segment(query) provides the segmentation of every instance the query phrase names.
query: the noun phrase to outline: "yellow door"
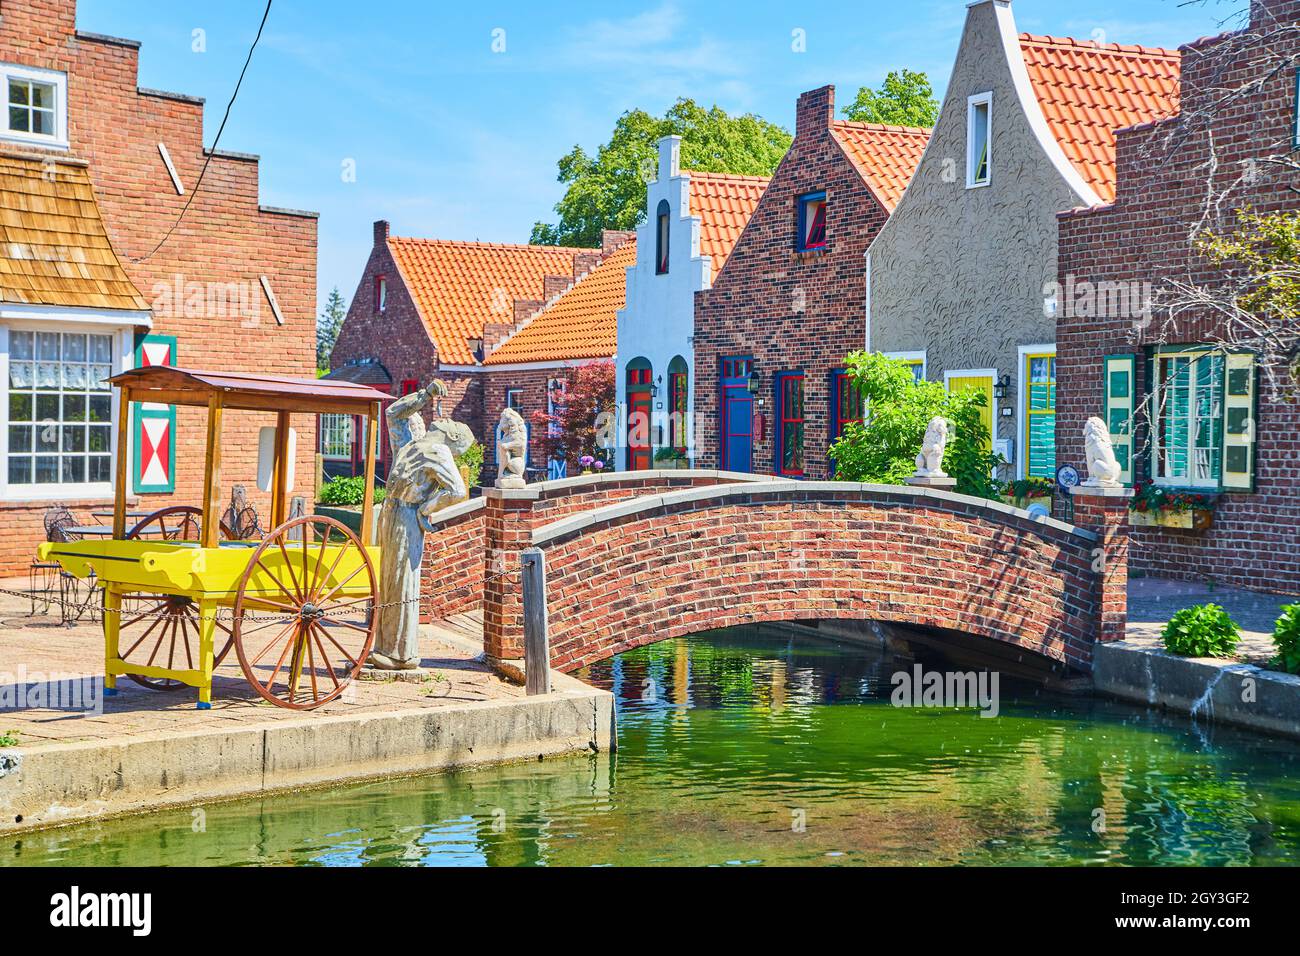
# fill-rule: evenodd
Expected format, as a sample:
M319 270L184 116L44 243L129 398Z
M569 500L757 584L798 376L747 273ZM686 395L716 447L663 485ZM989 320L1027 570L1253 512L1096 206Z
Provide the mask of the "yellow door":
M981 410L981 420L987 431L985 450L992 451L994 388L994 378L990 375L968 375L956 374L947 378L947 389L954 394L972 391L984 392L986 403Z

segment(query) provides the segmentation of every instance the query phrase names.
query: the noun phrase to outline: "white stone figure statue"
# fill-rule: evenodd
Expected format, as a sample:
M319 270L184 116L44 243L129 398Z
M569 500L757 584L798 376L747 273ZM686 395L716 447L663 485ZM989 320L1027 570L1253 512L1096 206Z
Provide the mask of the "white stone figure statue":
M916 458L916 477L927 478L948 478L947 474L941 469L946 446L949 436L949 425L946 419L936 415L930 421L926 430L920 454Z
M1085 424L1083 432L1088 478L1081 484L1092 487L1118 487L1122 470L1116 458L1106 423L1100 417L1094 416L1089 418Z
M527 429L523 419L515 410L508 407L503 409L498 423L496 440L499 475L495 486L504 489L526 487L525 470L527 446Z
M469 496L454 457L468 450L475 438L463 423L440 420L427 430L420 412L446 391L437 381L424 389L409 394L390 405L385 417L393 454L380 516L378 539L381 550L378 623L374 648L368 663L380 671L418 668L420 574L424 533L431 529L428 518L437 511Z

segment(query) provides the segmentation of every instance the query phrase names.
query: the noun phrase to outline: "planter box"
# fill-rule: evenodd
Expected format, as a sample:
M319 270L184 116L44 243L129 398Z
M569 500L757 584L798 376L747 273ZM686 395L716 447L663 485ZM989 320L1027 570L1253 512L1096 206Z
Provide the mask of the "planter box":
M1034 497L1027 496L1019 497L1007 496L1005 495L1000 498L1004 503L1020 509L1026 509L1032 504L1037 503L1041 504L1051 512L1053 507L1053 497L1049 495L1038 496Z
M360 535L361 529L361 506L326 505L318 503L314 507L314 513L336 519L346 526L355 533ZM380 506L375 505L373 515L373 520L377 531Z
M1129 511L1129 524L1135 526L1157 527L1198 532L1202 532L1213 526L1213 512L1201 509L1191 509L1180 512L1166 510L1142 512Z

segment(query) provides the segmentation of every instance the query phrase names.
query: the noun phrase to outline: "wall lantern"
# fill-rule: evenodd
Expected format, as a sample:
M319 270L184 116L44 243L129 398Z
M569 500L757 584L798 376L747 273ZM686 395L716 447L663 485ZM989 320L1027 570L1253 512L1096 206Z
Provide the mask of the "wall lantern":
M659 374L651 386L650 393L652 398L657 397L659 393L662 382L662 374Z
M995 400L1003 400L1007 397L1007 393L1010 383L1010 374L1004 374L995 383L993 392Z
M747 387L750 394L755 395L759 394L761 387L761 383L760 374L757 367L753 367L747 381Z

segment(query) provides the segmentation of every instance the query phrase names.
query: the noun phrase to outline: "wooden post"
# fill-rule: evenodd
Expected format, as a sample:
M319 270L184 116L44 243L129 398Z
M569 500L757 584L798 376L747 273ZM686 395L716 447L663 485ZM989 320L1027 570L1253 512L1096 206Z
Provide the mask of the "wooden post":
M373 402L370 407L365 442L365 486L361 516L361 539L364 546L371 547L374 543L373 501L374 494L376 446L380 406L378 402Z
M524 653L526 694L530 696L551 693L550 651L548 627L545 564L544 554L539 548L528 548L521 552L521 573L524 621Z
M288 486L290 413L285 410L277 413L272 490L271 527L277 527L285 521L287 516L287 500L289 492Z
M220 393L215 393L209 398L204 489L200 545L205 548L216 548L220 543L220 495L221 443L223 400Z
M126 489L129 471L128 464L128 435L130 427L130 390L123 385L119 391L118 432L116 446L117 460L115 464L114 509L112 537L116 540L124 540L126 533Z

